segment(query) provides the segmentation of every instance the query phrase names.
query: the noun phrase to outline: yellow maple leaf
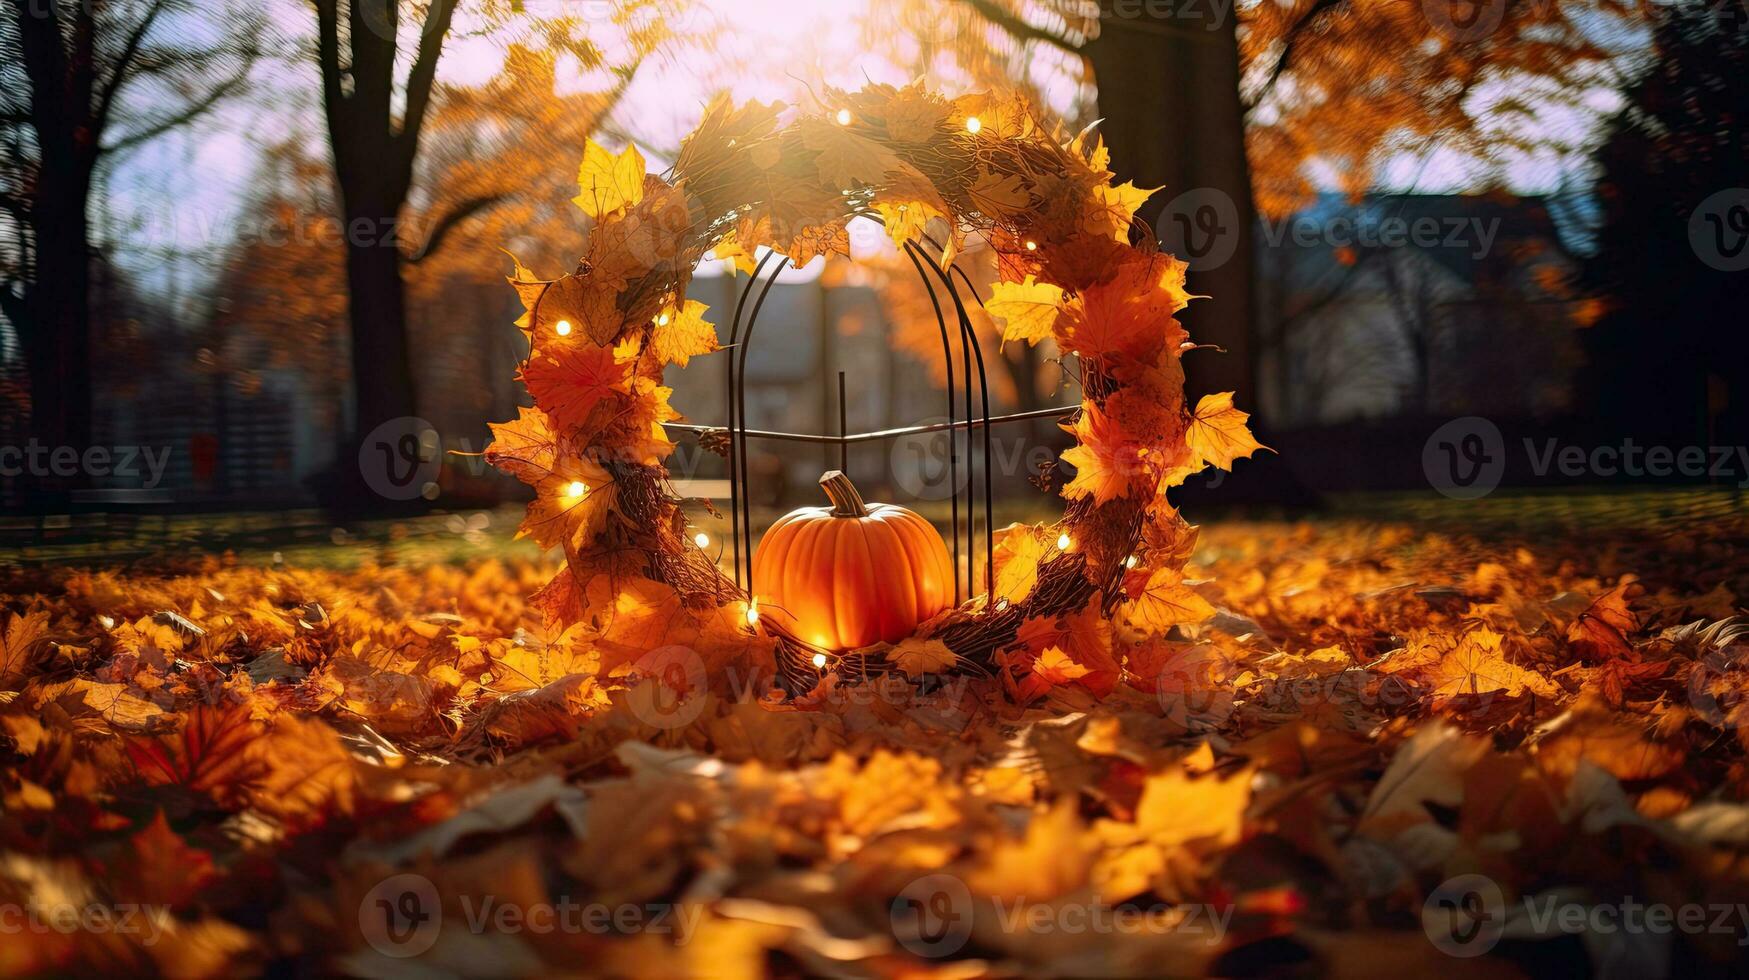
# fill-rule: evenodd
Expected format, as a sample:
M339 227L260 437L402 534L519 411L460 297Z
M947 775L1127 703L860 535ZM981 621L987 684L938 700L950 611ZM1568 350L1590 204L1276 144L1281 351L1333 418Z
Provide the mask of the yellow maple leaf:
M1435 686L1435 697L1448 697L1499 692L1515 697L1528 692L1545 698L1561 694L1561 688L1538 673L1508 662L1504 657L1503 636L1484 627L1470 632L1429 671L1429 679Z
M1128 243L1133 215L1160 188L1146 189L1136 187L1132 181L1117 186L1101 185L1093 187L1093 196L1101 206L1088 214L1087 219L1089 230L1102 234L1110 234L1119 242Z
M992 599L1006 599L1013 603L1021 602L1031 593L1037 582L1040 563L1049 548L1041 526L1015 523L997 532L992 558L994 566L994 582Z
M572 201L589 216L598 220L605 215L642 202L644 193L645 162L635 146L629 144L618 156L592 140L588 140L580 167L578 179L580 192Z
M891 150L847 127L820 119L801 123L801 145L816 152L815 166L822 180L839 190L848 190L860 185L874 185L880 183L884 174L899 165L898 159Z
M1035 276L1027 275L1022 283L998 282L992 287L991 299L985 304L985 309L993 316L1004 322L1003 341L1023 341L1035 345L1042 340L1049 338L1061 308L1063 289L1053 284L1037 282Z
M957 661L957 655L940 640L910 637L901 641L888 652L887 657L894 665L908 676L914 677L928 673L938 673L952 667Z
M1251 456L1257 449L1268 449L1256 441L1247 427L1248 413L1234 407L1232 391L1202 396L1187 427L1187 438L1190 446L1201 458L1223 470L1230 470L1234 459Z
M1046 648L1035 661L1032 675L1053 686L1058 686L1085 676L1090 672L1088 667L1074 661L1061 647L1051 646Z
M710 353L719 349L715 326L702 318L709 306L701 302L688 299L679 311L665 311L659 315L651 335L650 348L659 361L685 367L693 356Z
M28 615L13 614L4 632L0 634L0 678L10 683L13 678L23 675L31 664L40 646L46 638L49 617L47 610L39 610Z
M1128 600L1122 608L1130 624L1150 635L1162 634L1175 625L1201 622L1214 614L1215 610L1206 600L1183 583L1182 576L1176 569L1159 568L1146 572L1139 570L1131 574L1125 584Z

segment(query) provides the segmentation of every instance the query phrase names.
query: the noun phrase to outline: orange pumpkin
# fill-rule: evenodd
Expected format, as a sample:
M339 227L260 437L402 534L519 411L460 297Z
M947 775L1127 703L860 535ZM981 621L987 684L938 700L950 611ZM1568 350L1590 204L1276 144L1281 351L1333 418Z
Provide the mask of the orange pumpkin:
M953 569L944 540L929 522L908 508L880 503L867 506L846 474L836 470L825 473L819 481L832 506L800 508L779 519L764 535L754 555L754 573L760 611L784 622L801 641L832 650L851 650L878 642L895 642L911 635L917 625L951 605Z

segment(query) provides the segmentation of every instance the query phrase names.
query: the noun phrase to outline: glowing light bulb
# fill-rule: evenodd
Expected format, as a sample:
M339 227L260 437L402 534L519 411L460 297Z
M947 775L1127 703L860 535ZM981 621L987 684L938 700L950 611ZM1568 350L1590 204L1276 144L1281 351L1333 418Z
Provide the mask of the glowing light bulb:
M852 113L847 109L839 109L835 115L835 119L838 124L844 126L848 126L852 120Z
M587 487L582 481L571 481L566 488L566 496L573 498L581 498L587 491Z
M828 659L825 653L816 653L812 659L813 665L817 668L825 668Z
M1135 568L1138 563L1138 559L1135 555L1131 555L1126 558L1124 563L1126 568L1132 569Z
M760 615L757 604L757 599L749 603L745 616L748 626L755 626L759 621Z
M971 116L966 119L965 126L966 130L970 133L976 134L981 130L982 126L981 120L975 116Z
M670 313L664 312L657 318L656 323L659 326L667 326L671 321Z
M1067 533L1059 534L1056 544L1059 550L1064 551L1068 551L1072 546L1073 542L1071 538Z
M708 547L710 540L709 536L703 532L699 532L694 537L694 542L700 549Z
M567 336L571 333L573 328L569 320L561 319L555 325L554 329L556 334L560 336Z
M1027 240L1025 243L1026 250L1031 251L1036 251L1038 247L1038 242L1031 240Z

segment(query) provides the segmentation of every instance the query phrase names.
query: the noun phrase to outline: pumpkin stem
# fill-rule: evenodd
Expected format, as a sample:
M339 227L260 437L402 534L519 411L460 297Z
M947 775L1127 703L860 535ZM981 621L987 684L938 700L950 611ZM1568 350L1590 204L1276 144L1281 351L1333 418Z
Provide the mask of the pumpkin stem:
M833 516L840 517L860 518L868 515L868 508L856 487L847 475L839 470L832 470L823 474L819 481L821 486L833 505Z

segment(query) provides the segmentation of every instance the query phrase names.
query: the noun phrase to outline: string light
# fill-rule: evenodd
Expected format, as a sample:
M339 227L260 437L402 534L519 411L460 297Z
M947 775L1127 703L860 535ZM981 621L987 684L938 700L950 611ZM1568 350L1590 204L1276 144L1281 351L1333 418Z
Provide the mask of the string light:
M1135 568L1138 563L1138 559L1135 555L1131 555L1126 558L1124 563L1126 568L1131 569Z
M694 542L700 549L708 547L710 540L709 536L703 532L699 532L694 537Z
M568 336L572 331L573 327L569 320L561 319L555 325L554 329L556 334L560 336Z
M1031 251L1036 251L1038 247L1038 242L1031 240L1027 240L1025 243L1026 250Z
M981 120L975 116L966 118L965 127L969 133L976 134L981 130L982 126Z
M664 312L655 320L658 327L666 327L671 321L670 313Z
M581 498L587 491L587 487L582 481L571 481L566 488L566 496L573 498Z
M1059 535L1056 543L1057 547L1060 551L1068 551L1072 546L1073 542L1070 536L1066 532Z
M756 626L759 621L760 615L758 609L757 600L753 600L749 605L746 611L745 617L746 621L749 626Z
M825 653L815 653L812 659L813 665L817 668L823 668L826 666L828 659Z
M836 112L835 119L840 126L848 126L852 120L852 113L847 109L841 109Z

